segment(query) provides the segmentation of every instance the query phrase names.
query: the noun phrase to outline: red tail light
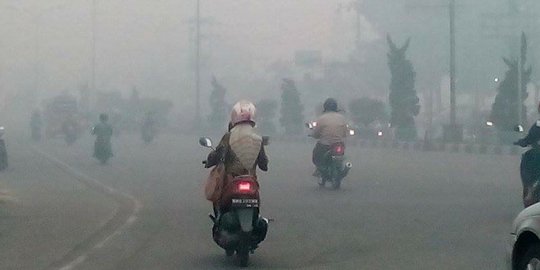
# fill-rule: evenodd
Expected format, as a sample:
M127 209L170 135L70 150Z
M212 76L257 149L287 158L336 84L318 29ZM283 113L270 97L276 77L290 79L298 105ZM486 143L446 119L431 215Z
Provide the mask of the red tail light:
M249 182L238 182L237 184L237 188L239 192L251 192L252 190L252 184Z
M337 145L334 150L335 152L335 153L339 154L343 154L344 150L342 145Z

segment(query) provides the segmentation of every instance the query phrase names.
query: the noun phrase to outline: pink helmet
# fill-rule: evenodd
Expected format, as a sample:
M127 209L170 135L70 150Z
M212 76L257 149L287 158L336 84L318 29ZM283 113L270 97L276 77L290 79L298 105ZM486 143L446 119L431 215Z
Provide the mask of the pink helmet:
M255 124L255 120L254 122L255 117L256 109L254 104L246 100L241 100L234 105L231 114L231 125L233 126L239 123L245 122L249 122L253 125Z

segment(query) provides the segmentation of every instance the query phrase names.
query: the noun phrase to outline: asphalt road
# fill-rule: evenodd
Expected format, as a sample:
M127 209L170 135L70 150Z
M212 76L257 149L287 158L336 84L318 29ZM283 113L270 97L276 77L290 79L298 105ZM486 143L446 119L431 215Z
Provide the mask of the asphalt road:
M263 215L275 219L270 225L267 239L251 258L251 269L504 269L505 248L513 218L520 210L519 157L441 153L410 152L388 149L363 149L349 146L347 154L355 166L340 190L319 189L311 174L313 169L310 163L311 147L309 143L273 142L267 149L271 161L270 172L260 174ZM203 197L203 180L208 172L200 164L208 151L198 145L196 137L162 135L152 144L144 145L137 136L123 136L113 141L116 156L104 167L91 158L92 140L87 136L68 148L60 139L38 145L38 149L62 161L81 176L98 181L120 193L131 195L140 205L140 211L134 214L133 209L126 206L120 220L105 229L99 227L117 210L122 208L114 194L105 194L81 182L70 172L32 150L32 145L18 139L11 153L13 171L0 174L3 178L0 185L6 185L25 201L32 202L33 194L42 194L38 198L50 196L64 202L80 199L80 203L58 205L59 216L48 216L46 211L39 212L40 202L33 204L34 211L18 222L32 222L36 215L48 220L40 226L33 227L41 244L51 243L59 247L52 250L30 248L26 257L0 255L0 266L9 266L13 269L47 269L80 240L74 259L84 258L69 265L76 269L100 270L111 269L237 269L235 261L224 257L223 251L212 242L210 234L210 205ZM0 222L0 249L6 251L32 246L34 234L23 237L10 236L16 226ZM96 239L88 241L86 236L102 229L94 238L107 238L103 243ZM18 213L28 208L18 203L10 211ZM60 231L66 226L74 226L79 229ZM51 205L41 203L43 209Z

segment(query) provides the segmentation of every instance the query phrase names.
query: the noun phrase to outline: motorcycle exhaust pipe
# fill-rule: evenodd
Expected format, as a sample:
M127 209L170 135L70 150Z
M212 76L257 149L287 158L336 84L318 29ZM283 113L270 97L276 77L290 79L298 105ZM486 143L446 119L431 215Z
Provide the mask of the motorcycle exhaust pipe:
M346 162L342 172L341 174L341 178L345 178L352 167L352 163L348 162Z

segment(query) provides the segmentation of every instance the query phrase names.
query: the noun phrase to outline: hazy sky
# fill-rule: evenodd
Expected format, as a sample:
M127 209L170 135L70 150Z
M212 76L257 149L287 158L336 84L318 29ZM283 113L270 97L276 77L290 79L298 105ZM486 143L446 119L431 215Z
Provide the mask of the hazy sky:
M320 49L326 58L346 58L353 47L354 35L353 31L354 13L345 9L338 10L339 3L350 2L341 0L201 0L201 16L204 20L202 27L202 53L205 73L203 79L207 86L210 75L229 78L230 87L240 88L241 81L249 80L263 73L267 65L277 60L291 61L296 49ZM127 93L132 86L137 86L143 94L168 95L176 91L186 91L184 97L193 98L192 84L193 74L190 69L193 47L195 0L96 0L97 6L96 44L97 58L96 88L102 90L120 90ZM34 75L37 71L41 97L66 91L76 92L79 85L87 83L90 77L91 33L91 0L0 0L0 59L0 99L6 100L5 95L14 95L15 90L29 90L34 88ZM36 37L39 43L36 57Z
M222 79L233 95L238 92L250 98L259 96L268 89L250 89L253 80L265 75L266 67L274 61L291 61L296 50L303 49L322 50L324 60L346 59L354 48L356 14L347 8L348 0L201 0L201 15L205 22L202 26L203 39L202 43L204 95L209 94L208 84L212 74ZM190 104L194 96L190 60L193 54L193 20L196 0L96 0L97 6L96 45L97 89L106 91L117 90L127 92L136 85L143 94L161 95L175 98L177 105ZM91 33L91 0L0 0L0 102L5 102L8 93L34 89L34 75L37 70L40 93L76 92L77 86L88 82L90 77ZM409 0L363 0L362 37L367 45L364 54L377 62L375 66L366 68L382 96L387 89L386 45L383 38L387 32L392 33L399 44L409 37L413 38L408 55L418 72L417 83L420 92L433 87L438 87L441 76L448 72L448 45L447 14L443 8L409 9L403 5ZM509 51L503 41L481 39L479 15L486 12L507 12L507 0L477 0L473 1L458 1L458 88L486 87L494 76L501 75L505 68L499 58ZM39 43L37 57L35 42L37 36ZM420 3L431 3L430 0L414 0ZM378 41L370 45L368 41Z

